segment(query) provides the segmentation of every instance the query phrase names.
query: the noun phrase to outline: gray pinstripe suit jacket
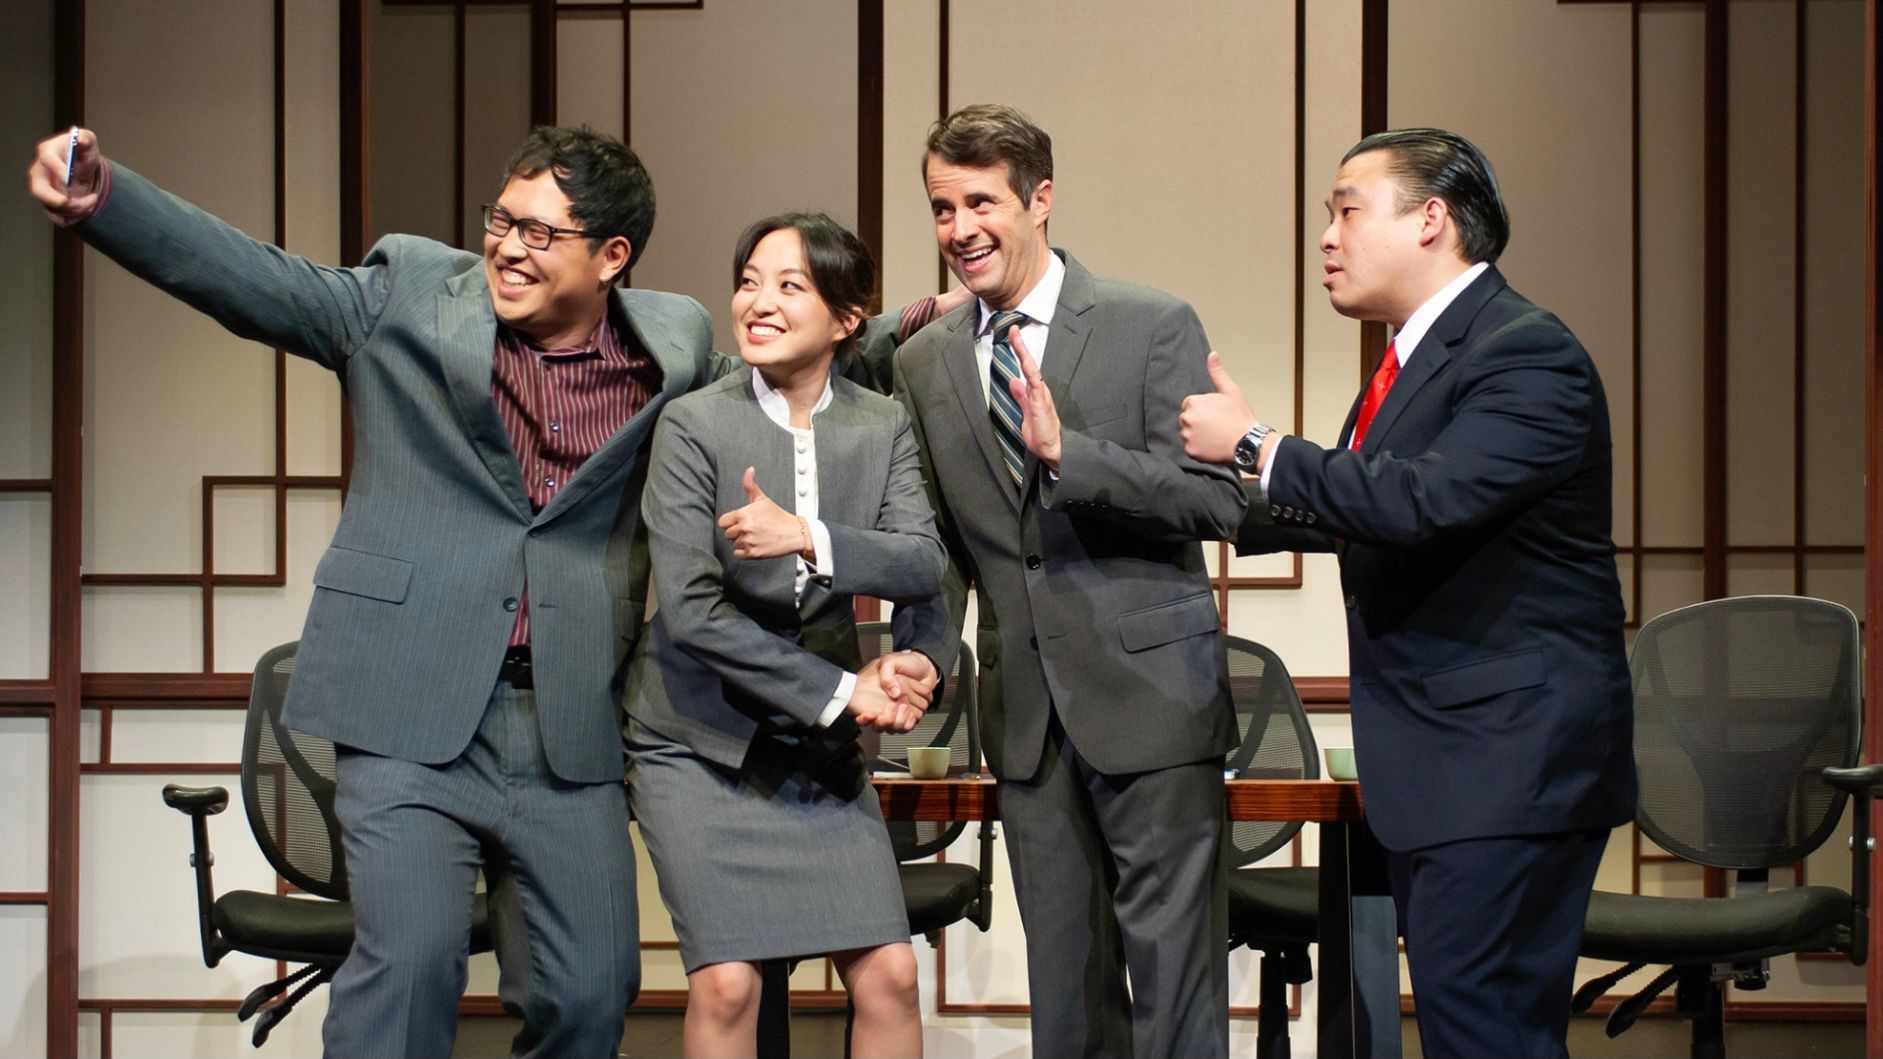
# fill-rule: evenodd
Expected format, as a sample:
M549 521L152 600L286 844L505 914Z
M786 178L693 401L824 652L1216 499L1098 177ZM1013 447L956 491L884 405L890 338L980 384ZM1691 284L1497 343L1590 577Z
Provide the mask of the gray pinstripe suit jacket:
M851 598L862 594L906 603L929 598L939 590L946 561L923 486L912 426L900 405L841 378L832 378L832 403L815 417L819 516L831 532L833 575L828 584L812 579L801 602L796 599L794 559L739 560L715 521L721 513L746 505L742 471L754 466L757 485L788 511L795 507L793 442L759 407L746 368L670 405L656 432L644 504L659 608L629 672L626 708L637 721L713 760L737 768L761 725L802 729L813 726L835 692L842 672L859 664Z
M356 269L323 267L251 238L114 164L112 198L78 233L138 276L214 317L231 331L315 361L339 374L357 433L350 491L333 543L320 562L285 715L293 727L378 754L429 763L450 761L465 749L486 707L526 583L531 601L537 709L551 769L568 782L603 782L623 776L616 679L638 633L645 606L645 567L636 560L641 483L655 420L670 400L695 386L708 370L712 324L690 297L640 290L617 290L613 309L665 374L662 390L589 460L545 509L533 515L514 452L490 396L496 322L479 257L415 236L387 236Z

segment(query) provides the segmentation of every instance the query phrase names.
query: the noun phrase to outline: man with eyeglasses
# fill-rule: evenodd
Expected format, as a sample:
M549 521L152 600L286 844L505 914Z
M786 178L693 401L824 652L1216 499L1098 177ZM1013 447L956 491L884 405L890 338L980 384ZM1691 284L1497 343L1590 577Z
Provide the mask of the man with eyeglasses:
M615 285L641 254L655 218L652 183L635 154L620 142L586 129L536 128L509 159L498 200L484 207L483 258L417 236L386 236L356 269L321 266L249 237L103 158L89 129L43 141L28 176L31 191L51 217L135 274L209 314L235 333L311 359L340 375L358 439L347 500L331 546L321 559L285 711L287 724L337 744L337 800L356 928L355 947L335 977L323 1041L328 1055L449 1055L454 1041L480 867L492 877L493 903L527 929L499 933L505 1000L525 1021L512 1046L516 1055L613 1056L639 979L636 873L629 841L615 680L645 616L646 568L639 502L653 423L663 404L716 374L710 317L693 298Z

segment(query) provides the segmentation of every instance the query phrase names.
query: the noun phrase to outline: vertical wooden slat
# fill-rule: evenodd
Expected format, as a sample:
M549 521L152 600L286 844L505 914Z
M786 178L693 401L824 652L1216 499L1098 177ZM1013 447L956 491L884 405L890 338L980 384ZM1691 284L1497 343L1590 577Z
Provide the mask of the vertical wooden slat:
M555 0L530 0L530 112L532 125L555 125L557 112L557 21Z
M1642 338L1642 299L1641 92L1641 0L1631 0L1630 51L1631 76L1630 127L1630 274L1631 305L1630 348L1632 442L1631 447L1631 579L1628 612L1635 624L1645 620L1642 610L1645 557L1643 550L1644 517L1643 504L1644 440ZM1635 892L1639 892L1639 841L1635 845Z
M1389 122L1388 111L1389 64L1388 45L1389 15L1387 0L1363 0L1361 19L1361 137L1386 130ZM1389 339L1387 324L1375 321L1362 321L1360 329L1359 379L1365 380L1381 359Z
M879 265L883 262L884 186L884 131L885 19L884 0L857 0L858 67L857 76L857 234ZM877 287L871 312L879 311L883 281L882 270L879 266Z
M76 235L61 233L54 239L51 504L49 666L52 700L49 748L46 989L46 1046L50 1056L77 1054L79 898L81 643L81 584L83 505L84 327L83 248ZM59 126L85 123L85 0L61 0L53 5L54 111Z
M1807 6L1804 0L1794 0L1794 172L1793 399L1793 594L1806 595L1807 500L1806 395L1808 350L1806 344L1807 210L1807 122L1808 83Z
M1883 713L1877 706L1883 691L1883 350L1878 343L1883 324L1879 317L1878 283L1883 283L1883 211L1879 202L1879 134L1883 129L1883 99L1879 92L1878 60L1883 51L1883 18L1879 15L1878 0L1865 0L1864 106L1865 268L1864 341L1865 379L1865 573L1864 626L1865 712L1864 723L1865 761L1883 760ZM1866 1053L1871 1059L1883 1058L1883 941L1883 872L1871 871L1869 940L1871 956L1865 971ZM1883 814L1872 813L1872 843L1883 833Z
M1726 320L1728 177L1727 141L1728 67L1728 13L1726 0L1707 0L1704 15L1702 387L1703 567L1703 599L1723 598L1727 590L1727 377Z

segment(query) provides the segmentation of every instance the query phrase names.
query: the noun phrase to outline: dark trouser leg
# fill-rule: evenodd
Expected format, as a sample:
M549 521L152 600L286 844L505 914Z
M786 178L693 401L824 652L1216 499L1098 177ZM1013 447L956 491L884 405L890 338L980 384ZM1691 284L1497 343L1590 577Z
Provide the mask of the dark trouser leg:
M1609 834L1606 830L1460 841L1408 852L1388 852L1388 862L1404 926L1408 961L1425 1056L1564 1056L1573 975L1591 888Z

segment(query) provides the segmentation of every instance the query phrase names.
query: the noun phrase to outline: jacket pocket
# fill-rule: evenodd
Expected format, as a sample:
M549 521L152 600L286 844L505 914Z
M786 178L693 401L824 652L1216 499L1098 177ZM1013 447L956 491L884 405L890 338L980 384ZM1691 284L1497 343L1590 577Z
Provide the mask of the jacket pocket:
M1421 680L1430 704L1439 709L1460 706L1513 691L1543 685L1546 678L1542 649L1532 648L1505 653L1425 674Z
M393 603L402 603L406 597L414 563L396 558L331 546L322 557L313 578L314 584L318 587Z
M1125 613L1116 619L1122 645L1127 652L1137 652L1219 629L1220 624L1214 595L1208 591L1186 598Z

